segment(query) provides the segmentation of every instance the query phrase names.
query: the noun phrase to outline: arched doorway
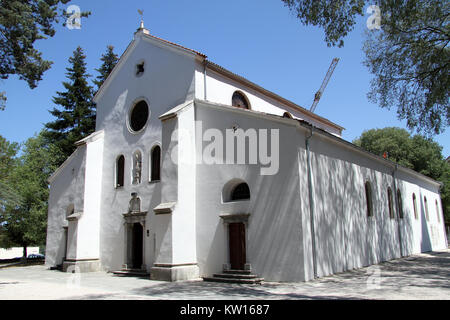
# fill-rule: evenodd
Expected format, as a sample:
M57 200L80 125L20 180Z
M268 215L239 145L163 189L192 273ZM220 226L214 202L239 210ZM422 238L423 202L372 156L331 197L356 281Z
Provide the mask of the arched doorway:
M228 239L228 257L229 261L228 265L231 270L246 270L248 266L247 263L247 251L246 253L247 237L246 233L247 231L249 214L235 213L227 215L221 215L221 217L224 221L227 227ZM251 196L249 185L241 179L233 179L226 183L222 191L223 202L249 201Z
M142 212L140 207L141 205L141 200L135 192L132 192L128 212L123 214L125 220L124 227L124 238L125 242L124 249L125 249L124 256L124 262L123 269L138 269L145 270L146 266L144 233L146 229L146 218L147 212Z

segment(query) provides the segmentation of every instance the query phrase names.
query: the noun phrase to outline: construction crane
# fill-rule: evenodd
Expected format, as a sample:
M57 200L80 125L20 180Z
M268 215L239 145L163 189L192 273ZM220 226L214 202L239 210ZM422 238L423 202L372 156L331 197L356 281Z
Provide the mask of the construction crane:
M314 112L329 81L339 61L339 58L334 58L324 79L322 84L320 88L316 93L314 99L314 101L310 109L311 112Z

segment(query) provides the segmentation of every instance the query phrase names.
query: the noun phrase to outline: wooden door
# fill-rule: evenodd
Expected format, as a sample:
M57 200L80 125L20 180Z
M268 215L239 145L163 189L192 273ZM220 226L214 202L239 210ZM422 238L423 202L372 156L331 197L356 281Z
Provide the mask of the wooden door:
M245 227L244 223L229 223L229 239L230 261L231 269L236 270L244 270L245 265L246 261L246 255L245 232Z

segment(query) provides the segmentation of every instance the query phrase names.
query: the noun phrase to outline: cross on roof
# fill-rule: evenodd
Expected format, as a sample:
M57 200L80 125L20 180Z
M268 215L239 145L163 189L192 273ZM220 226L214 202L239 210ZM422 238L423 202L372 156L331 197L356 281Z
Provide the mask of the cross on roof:
M144 10L138 9L138 12L141 17L140 28L143 29L144 27L144 22L143 18Z

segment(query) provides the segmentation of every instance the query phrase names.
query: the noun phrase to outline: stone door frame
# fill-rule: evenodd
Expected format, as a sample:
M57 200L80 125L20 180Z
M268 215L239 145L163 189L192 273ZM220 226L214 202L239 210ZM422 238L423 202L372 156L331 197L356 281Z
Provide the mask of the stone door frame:
M138 223L143 227L142 238L142 264L140 269L144 270L148 269L145 263L146 259L145 253L146 249L145 243L146 225L146 218L147 212L132 212L123 214L124 218L124 251L124 255L123 269L131 269L133 266L132 256L133 248L132 249L133 241L132 239L133 235L133 224Z
M226 237L225 241L226 245L226 263L223 264L223 270L230 270L231 268L230 258L229 231L229 223L243 223L245 230L245 247L246 245L245 254L246 254L245 261L244 269L251 271L251 264L248 258L248 245L249 241L248 236L249 238L248 228L250 213L245 213L241 214L221 214L220 216L226 228L225 237Z

